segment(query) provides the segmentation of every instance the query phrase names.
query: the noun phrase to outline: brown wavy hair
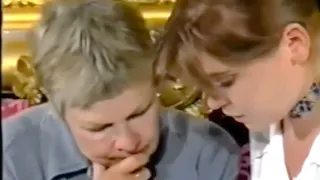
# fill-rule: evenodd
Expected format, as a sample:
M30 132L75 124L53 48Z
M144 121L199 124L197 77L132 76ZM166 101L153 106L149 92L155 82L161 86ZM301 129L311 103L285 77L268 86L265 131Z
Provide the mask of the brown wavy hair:
M170 72L176 73L182 71L194 80L202 85L210 85L197 61L198 53L206 53L214 57L225 64L232 65L246 64L258 57L269 53L277 47L281 39L283 30L285 26L291 23L299 23L307 30L314 41L318 41L318 35L320 23L316 0L210 0L178 0L168 21L165 28L165 32L157 45L158 54L154 64L156 76L160 78Z

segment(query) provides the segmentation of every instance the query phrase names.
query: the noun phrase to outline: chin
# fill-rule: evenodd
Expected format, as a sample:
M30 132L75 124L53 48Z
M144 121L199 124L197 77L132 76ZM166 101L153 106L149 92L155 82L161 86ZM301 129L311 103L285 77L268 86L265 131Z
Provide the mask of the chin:
M154 153L155 152L157 147L153 144L151 145L149 145L142 153L149 157L151 157Z

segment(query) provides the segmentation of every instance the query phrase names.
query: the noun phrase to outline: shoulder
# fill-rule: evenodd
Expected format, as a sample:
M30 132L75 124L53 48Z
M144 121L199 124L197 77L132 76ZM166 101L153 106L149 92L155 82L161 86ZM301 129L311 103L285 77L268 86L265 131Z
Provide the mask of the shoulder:
M231 135L218 125L205 119L203 119L193 116L181 111L171 109L167 109L163 114L163 119L167 122L170 129L174 132L188 136L188 140L203 146L212 146L212 148L223 148L231 153L239 153L240 149L236 142Z
M66 125L54 112L49 104L44 104L30 108L6 120L2 123L3 127L3 154L4 162L3 175L7 180L14 179L50 179L56 176L77 172L81 175L84 173L79 169L86 168L87 164L85 159L79 151L73 138Z
M42 128L42 124L46 119L48 117L47 113L49 108L47 104L36 106L27 109L10 117L2 122L3 130L3 155L4 161L3 174L4 178L9 180L12 179L39 179L42 175L42 169L37 168L42 161L42 157L41 146L44 144L40 141L42 137L45 130Z
M173 110L168 110L164 112L163 119L167 125L170 133L178 137L174 144L167 145L173 149L180 149L176 159L176 169L183 167L180 171L185 171L185 169L189 169L189 174L191 177L192 168L196 166L197 172L197 179L201 180L210 179L217 179L221 180L228 179L235 179L239 171L239 166L240 148L230 134L219 126L209 121L189 115L184 112ZM186 158L188 163L179 164L179 162L185 162Z
M13 147L15 148L13 149L19 148L15 146L17 146L22 145L24 141L28 140L31 144L33 142L29 140L33 140L35 139L39 136L41 124L46 118L49 110L49 106L48 104L45 104L41 105L29 108L15 115L10 117L4 121L2 121L3 133L3 148L4 152L6 152Z

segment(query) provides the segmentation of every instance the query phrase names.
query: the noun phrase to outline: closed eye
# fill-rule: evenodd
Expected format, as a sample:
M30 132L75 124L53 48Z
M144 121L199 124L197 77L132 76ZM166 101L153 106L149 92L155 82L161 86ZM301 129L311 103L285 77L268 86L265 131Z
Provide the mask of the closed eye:
M138 117L141 116L146 113L148 109L146 109L146 110L132 114L126 118L128 119L126 120L130 120Z
M104 130L108 128L113 126L113 124L106 124L102 125L99 125L88 128L89 131L95 132L99 132Z
M227 88L231 87L234 83L236 79L236 75L231 75L229 76L219 80L217 84L221 87L223 88Z
M151 107L153 104L155 100L156 99L151 99L149 103L148 102L147 106L140 110L138 110L130 115L125 119L130 120L131 120L141 116L145 114Z

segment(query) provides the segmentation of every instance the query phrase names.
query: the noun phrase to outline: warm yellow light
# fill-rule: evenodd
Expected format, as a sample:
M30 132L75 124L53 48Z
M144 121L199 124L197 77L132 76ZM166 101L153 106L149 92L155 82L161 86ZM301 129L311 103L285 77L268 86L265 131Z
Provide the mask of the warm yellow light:
M40 17L40 10L39 6L34 8L14 8L10 9L8 8L4 8L3 19L3 29L6 30L14 30L29 29ZM141 11L148 24L148 21L159 20L166 20L169 16L170 15L172 6L170 5L161 5L157 6L140 6L139 8Z
M17 23L7 23L2 25L3 30L26 30L32 27L32 23L28 22L22 23L24 22L18 22L20 23L15 22Z
M143 14L144 18L147 19L166 19L170 16L170 12L146 12L144 13Z
M3 17L3 22L17 22L15 21L22 22L31 22L31 21L33 22L39 19L40 18L40 14L30 14L17 13L13 14L5 14Z
M15 68L17 63L17 57L6 57L6 61L2 63L2 69L5 70Z
M3 21L4 23L11 22L9 23L16 22L33 22L37 21L40 17L40 14L36 13L32 14L5 14L3 17ZM161 12L155 12L149 11L151 12L146 12L142 13L144 17L144 18L149 19L165 19L169 17L170 13L171 12L165 11Z

